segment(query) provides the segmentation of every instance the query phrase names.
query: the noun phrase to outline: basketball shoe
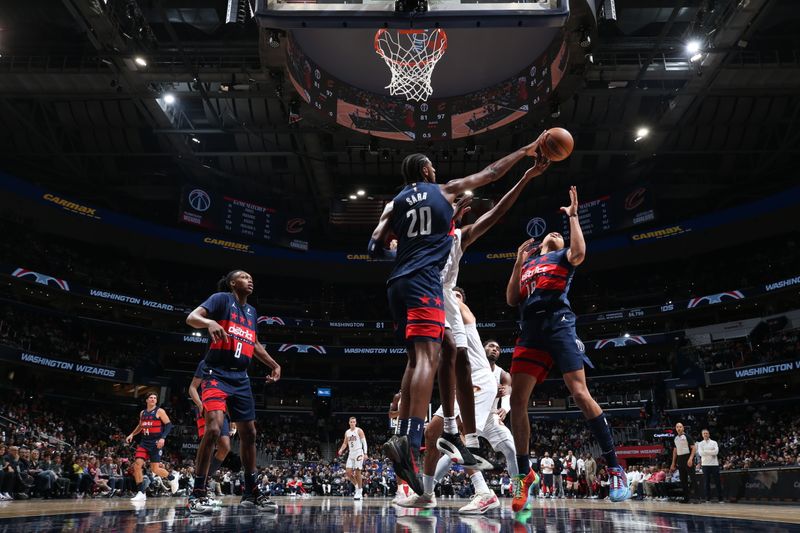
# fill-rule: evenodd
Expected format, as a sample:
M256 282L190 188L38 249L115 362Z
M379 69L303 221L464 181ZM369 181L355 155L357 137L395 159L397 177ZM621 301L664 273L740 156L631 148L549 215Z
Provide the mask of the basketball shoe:
M407 436L401 436L393 435L383 446L383 450L387 457L392 461L396 476L404 480L416 494L421 495L424 493L424 488L420 477L418 473L418 464L420 464L420 452L410 447Z
M614 502L620 502L629 499L631 495L630 490L628 486L626 473L621 466L608 468L610 486L609 499Z
M531 469L527 475L522 475L522 474L512 477L512 511L517 512L522 511L525 507L530 497L529 489L539 483L539 476Z
M488 510L500 507L499 500L494 492L487 492L476 494L470 502L459 509L459 513L468 514L485 514Z

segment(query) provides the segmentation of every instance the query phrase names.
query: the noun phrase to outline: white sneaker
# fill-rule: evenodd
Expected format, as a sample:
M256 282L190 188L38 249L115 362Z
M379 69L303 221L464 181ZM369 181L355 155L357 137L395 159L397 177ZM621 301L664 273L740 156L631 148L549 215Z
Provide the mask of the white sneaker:
M214 512L214 507L211 502L211 498L207 497L190 497L188 501L188 507L190 514L195 515L199 515L210 514Z
M362 498L362 489L358 488L357 488L354 493L353 499L356 500L361 500Z
M417 508L428 509L435 508L437 504L435 495L433 493L429 494L417 495L416 493L412 493L411 495L397 502L397 505L408 508Z
M483 514L491 509L500 507L500 503L495 493L493 492L482 493L476 494L468 504L460 508L458 512L465 514Z
M207 503L213 507L218 508L223 506L222 501L210 496L207 496Z
M133 502L140 501L146 501L147 498L145 493L139 491L134 497L130 498L130 501L135 501Z

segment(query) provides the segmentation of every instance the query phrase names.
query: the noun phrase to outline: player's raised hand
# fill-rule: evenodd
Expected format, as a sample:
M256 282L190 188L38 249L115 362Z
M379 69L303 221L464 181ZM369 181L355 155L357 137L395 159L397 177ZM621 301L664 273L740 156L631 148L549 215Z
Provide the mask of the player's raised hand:
M224 329L219 323L215 321L211 321L207 328L212 339L212 341L223 341L227 340L227 334Z
M570 206L564 207L563 206L559 209L563 212L568 216L573 216L577 215L579 206L578 201L577 190L576 186L571 186L569 190L570 200Z
M550 167L551 161L543 156L541 156L536 159L534 166L528 169L524 174L522 179L531 179L542 174Z
M539 145L543 137L547 130L544 130L534 141L525 147L525 154L528 156L537 158L541 156L539 149Z
M473 198L473 194L463 194L460 198L455 204L454 209L453 220L459 220L467 213L471 210L470 204L472 203Z
M522 243L518 249L517 254L517 262L522 263L528 259L532 253L534 249L534 245L535 239L531 238Z

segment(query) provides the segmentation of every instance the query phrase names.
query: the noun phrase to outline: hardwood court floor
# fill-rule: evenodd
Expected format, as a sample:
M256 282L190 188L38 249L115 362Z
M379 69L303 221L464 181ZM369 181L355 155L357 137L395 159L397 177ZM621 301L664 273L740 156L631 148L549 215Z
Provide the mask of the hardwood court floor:
M278 514L262 513L237 508L238 498L226 497L220 511L211 516L190 516L185 507L185 498L152 498L142 504L133 504L126 499L62 500L39 500L0 502L0 533L9 532L71 531L104 533L119 532L266 531L294 533L315 532L501 533L564 532L626 532L675 531L715 533L729 531L800 532L800 506L748 504L706 504L686 505L664 502L627 502L620 504L590 500L535 500L530 512L512 514L509 500L502 500L502 507L481 516L459 515L458 509L466 500L440 499L438 509L421 511L394 507L388 499L374 498L356 502L348 498L274 498L279 506Z

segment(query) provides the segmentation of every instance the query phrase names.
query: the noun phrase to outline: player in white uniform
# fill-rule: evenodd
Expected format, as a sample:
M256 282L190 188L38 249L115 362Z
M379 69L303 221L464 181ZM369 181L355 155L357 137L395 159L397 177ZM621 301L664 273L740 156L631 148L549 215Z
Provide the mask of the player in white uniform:
M503 425L494 407L498 394L498 382L490 366L489 351L499 353L499 346L494 340L483 344L477 330L476 319L464 301L463 291L456 286L455 290L467 336L469 360L474 391L474 408L478 435L484 437L496 451L501 452L505 456L509 473L515 475L517 466L513 438L508 428ZM430 508L436 505L433 489L449 470L451 465L451 458L444 456L439 458L426 451L423 480L425 494L418 496L414 494L398 504L402 506ZM475 496L471 502L458 511L467 514L481 514L500 505L496 495L488 488L480 471L466 468L475 489ZM441 407L433 414L433 419L426 429L426 446L430 447L442 430L443 422L443 411ZM457 418L460 413L459 403L455 403L454 408Z
M446 328L438 374L439 390L455 390L455 397L442 398L444 429L442 436L436 444L439 451L448 455L453 461L468 466L483 467L488 464L473 454L479 447L476 422L482 423L476 418L474 408L473 385L470 381L471 375L467 335L454 288L457 284L459 264L465 250L499 221L508 211L531 180L545 171L550 163L542 157L536 165L528 170L514 187L510 189L498 203L474 222L454 231L453 244L446 264L441 274L443 287ZM466 450L459 439L454 408L456 398L463 407L460 414L465 436ZM457 224L469 210L468 206L454 215Z
M355 487L354 500L361 500L362 496L362 473L363 463L367 456L367 444L363 430L357 427L357 421L355 417L350 417L349 422L349 428L345 433L343 442L337 454L342 455L345 450L349 448L349 452L346 464L346 474Z

